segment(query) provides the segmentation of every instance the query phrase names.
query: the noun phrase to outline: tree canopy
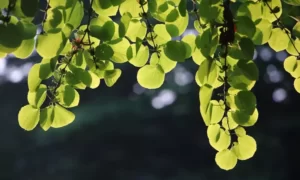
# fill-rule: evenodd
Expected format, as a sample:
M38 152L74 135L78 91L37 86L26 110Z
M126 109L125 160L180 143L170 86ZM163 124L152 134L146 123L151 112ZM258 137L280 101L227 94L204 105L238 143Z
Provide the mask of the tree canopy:
M46 131L50 128L61 128L75 121L75 114L68 109L78 106L80 101L79 91L88 88L94 89L99 87L102 80L109 88L116 83L122 74L121 68L117 68L118 64L129 63L139 69L136 77L139 84L143 87L149 89L157 89L163 85L166 74L173 70L177 64L187 61L193 61L198 70L195 75L195 81L199 87L199 110L207 130L208 141L217 152L215 158L216 163L221 169L228 170L233 169L236 165L238 160L247 160L255 154L257 147L255 139L246 132L246 128L255 125L259 116L256 97L251 90L259 79L259 71L253 59L256 46L267 45L275 51L287 51L289 55L284 62L284 68L294 79L294 88L300 94L300 23L299 0L140 0L91 0L87 2L79 0L47 0L45 6L38 0L1 0L0 5L0 57L4 57L8 54L12 54L18 58L25 59L29 57L35 49L42 58L41 61L33 65L28 75L28 104L23 106L20 110L18 116L20 127L28 131L32 130L39 124L42 129ZM182 37L189 23L193 24L197 34L189 34Z

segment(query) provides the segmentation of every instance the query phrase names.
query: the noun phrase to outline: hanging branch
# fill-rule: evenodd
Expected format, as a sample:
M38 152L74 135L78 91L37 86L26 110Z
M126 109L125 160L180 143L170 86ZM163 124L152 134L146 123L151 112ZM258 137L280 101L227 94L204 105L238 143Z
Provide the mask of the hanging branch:
M82 44L85 37L87 34L88 40L89 49L91 56L92 54L93 61L95 65L96 68L98 68L98 65L96 64L96 60L94 48L91 46L95 43L93 42L91 42L90 34L90 30L89 29L90 23L92 18L91 18L93 13L93 9L92 7L94 0L91 0L90 5L88 12L88 20L86 29L84 30L84 34L80 42Z
M41 26L42 24L42 32L39 34L44 34L45 33L44 28L44 23L46 22L47 16L47 11L51 8L50 4L50 0L48 0L46 6L45 10L42 12L44 12L44 16L42 22Z
M154 39L155 39L152 33L154 32L153 27L150 22L149 17L148 19L148 15L143 6L148 3L148 2L144 0L140 0L139 3L141 8L143 12L142 11L142 16L145 21L147 26L147 30L146 37L146 39L148 35L150 32L150 38L153 44L153 52L156 52L158 57L159 58L160 58L160 54L158 50L158 46L155 42Z
M230 0L225 0L223 4L224 8L223 14L224 22L223 26L220 30L221 32L220 37L220 41L221 47L225 49L224 52L224 54L222 55L224 58L224 64L222 67L223 72L224 70L224 75L223 94L223 99L225 106L225 113L224 117L227 117L227 112L228 112L230 108L227 105L226 95L227 93L228 77L227 73L228 67L227 61L228 49L229 44L231 44L234 40L234 26L233 17L232 13L230 9ZM227 119L228 131L230 131L230 127L228 117Z
M95 62L94 50L92 47L93 42L91 42L90 37L90 33L89 28L93 11L92 6L94 0L92 0L90 4L90 8L89 9L87 26L81 39L77 43L75 40L75 49L73 46L70 52L65 56L61 58L65 64L65 65L60 71L60 76L58 81L57 82L53 81L55 82L55 86L49 89L50 95L51 93L50 99L50 103L57 103L55 99L56 93L57 95L57 90L62 83L62 79L66 74L66 69L70 63L71 63L74 56L78 51L78 50L83 48L82 45L89 45L90 47L90 51L94 53L92 54L95 65L97 66ZM86 35L88 36L88 44L85 44L83 41Z
M275 17L277 22L278 22L279 27L284 30L284 31L287 35L289 39L292 44L292 45L298 54L297 60L298 59L300 59L300 53L296 46L295 47L295 43L294 43L292 38L291 37L289 32L287 31L285 26L280 19L276 14L277 10L278 12L278 7L275 7L273 10L272 8L266 0L263 0L264 4L267 5L270 11L274 16Z

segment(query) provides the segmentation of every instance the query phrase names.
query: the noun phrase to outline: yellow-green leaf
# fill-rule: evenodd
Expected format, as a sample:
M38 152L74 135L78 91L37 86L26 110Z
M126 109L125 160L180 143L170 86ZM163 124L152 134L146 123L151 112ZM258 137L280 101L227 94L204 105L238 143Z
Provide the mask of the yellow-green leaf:
M47 92L47 86L43 84L40 84L38 88L37 87L36 91L29 91L27 97L27 99L30 105L31 105L35 108L40 108L41 106L44 102L46 98Z
M222 169L226 170L230 170L234 168L236 166L237 162L237 158L235 154L234 154L232 150L226 149L225 149L221 151L216 154L215 159L216 162L218 166Z
M20 126L25 130L30 131L34 129L38 123L39 121L40 112L39 109L37 109L30 105L26 105L21 108L18 114L18 121Z
M75 116L72 112L57 104L54 107L53 111L54 115L53 121L51 125L51 127L55 128L59 128L67 125L73 122L75 118Z
M144 67L140 68L137 74L137 80L140 85L145 88L151 89L155 89L160 87L163 83L165 78L165 75L163 70L160 65L145 65Z

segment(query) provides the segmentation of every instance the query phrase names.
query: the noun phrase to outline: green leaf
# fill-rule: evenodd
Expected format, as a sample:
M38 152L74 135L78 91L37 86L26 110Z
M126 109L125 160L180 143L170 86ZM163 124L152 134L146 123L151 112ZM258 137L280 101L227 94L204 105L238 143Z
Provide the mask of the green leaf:
M165 74L166 73L167 73L174 69L176 67L177 63L176 61L173 61L166 56L164 52L165 51L161 51L160 56L159 58L157 53L152 53L150 60L150 63L151 65L155 65L159 64L162 68ZM160 48L159 50L161 50Z
M234 130L236 135L239 137L245 136L246 134L246 130L242 127L238 126L240 127L238 127Z
M186 16L187 12L186 10L187 8L187 0L180 0L180 2L178 6L178 9L181 16Z
M22 23L18 21L16 17L12 16L10 21L7 25L3 24L0 24L0 51L6 53L10 53L18 49L18 48L21 44L23 39L23 27Z
M270 20L268 21L272 22L276 21L277 18L275 17L280 17L282 14L282 5L281 0L273 0L271 1L267 1L268 5L266 3L262 3L263 17L265 19ZM279 9L279 11L274 13L274 14L271 12L270 7L273 10L275 8L278 7Z
M184 62L185 60L186 53L186 49L184 43L185 42L179 41L171 41L167 42L165 47L164 50L165 55L170 59L177 62Z
M298 38L294 40L292 38L292 42L290 39L288 46L286 50L290 55L292 55L296 56L300 54L296 51L299 49L300 49L300 38ZM297 50L295 49L296 46ZM294 46L295 44L295 47Z
M66 24L69 25L72 30L73 30L78 27L81 23L82 20L84 16L84 11L83 2L79 1L73 1L73 5L69 8L67 9L67 13L70 8L70 13L68 13Z
M238 9L237 14L237 16L245 16L249 17L254 23L258 18L259 20L262 16L262 12L261 3L257 3L249 1L246 2L241 4Z
M147 26L145 22L135 19L133 20L131 20L128 26L125 36L127 36L130 40L134 42L137 38L144 39L146 35L147 31Z
M130 45L129 41L125 38L120 38L110 42L109 43L108 45L113 49L114 53L111 59L115 62L118 63L123 63L128 61L127 54L127 50L130 46Z
M242 35L249 37L247 38L252 38L254 34L255 34L256 28L253 22L249 17L245 16L238 16L237 19L236 25L237 29L237 33L241 34Z
M57 58L56 60L56 58L49 59L51 58L43 58L41 63L38 65L40 65L39 68L39 78L43 80L46 79L50 78L53 74L52 65L52 63L56 63Z
M218 166L222 169L226 170L230 170L234 168L236 166L237 162L237 158L235 154L232 150L225 149L221 151L216 154L215 159L216 162Z
M210 84L208 85L214 86L215 82L217 81L218 75L218 67L215 61L216 60L210 59L211 60L205 59L201 64L196 74L196 76L195 78L199 85Z
M9 0L1 0L0 4L0 8L7 8L9 4Z
M93 36L101 40L106 41L119 38L118 33L118 24L117 24L110 18L106 16L101 15L96 18L94 18L91 20L90 27L90 32L91 36ZM96 46L98 45L97 43Z
M235 101L234 101L238 110L243 111L245 113L249 114L249 115L253 114L254 111L256 107L256 98L254 94L250 91L239 91L237 95L235 97Z
M18 22L22 23L23 29L23 39L28 39L26 40L34 38L35 34L36 36L36 32L37 28L36 25L31 22L28 22L24 20L21 20Z
M203 54L202 54L200 49L196 48L193 54L192 53L192 58L195 64L200 65L203 61L207 59Z
M92 6L96 13L104 16L114 16L116 15L118 11L118 6L116 5L122 2L117 0L104 0L106 1L100 0L95 0L95 1Z
M229 133L230 132L224 131L222 128L221 129L219 124L212 124L214 125L209 125L207 130L207 134L209 141L210 145L215 149L218 151L221 151L228 148L231 142L231 137Z
M39 121L40 112L39 109L37 109L30 105L26 105L21 108L18 114L18 120L20 127L27 131L30 131L34 129L38 123Z
M34 49L34 45L35 43L34 39L31 39L27 40L23 40L21 44L17 50L12 53L18 58L23 59L24 59L28 58L32 53Z
M47 14L46 21L44 22L43 29L46 33L47 32L52 29L58 28L62 29L65 24L65 9L60 6L61 7L58 7L52 8L47 11Z
M228 73L228 82L233 88L237 89L246 90L251 90L255 83L258 78L259 74L258 73L258 69L256 65L253 61L238 61L238 63L233 67L233 71Z
M41 109L40 114L40 125L43 130L46 131L50 128L53 122L54 118L54 114L53 112L54 106L50 105L52 106L49 106L43 109Z
M210 103L213 91L213 89L210 85L206 84L200 88L199 94L200 106L200 110L202 117L204 117L203 119L206 125L206 126L210 125L210 119L206 118L205 117L207 111Z
M105 71L104 75L104 79L106 84L108 87L112 87L117 81L120 77L122 72L120 69L116 69L112 70L109 70Z
M7 54L0 51L0 58L4 58L8 55Z
M221 14L221 8L217 6L212 5L212 3L213 2L209 1L202 0L201 2L200 0L199 7L199 16L201 19L205 24L210 22L212 20L217 18L219 14L220 12Z
M296 72L294 71L297 69L298 65L297 57L293 56L288 56L285 60L283 65L284 65L285 72L286 71L290 73Z
M225 106L223 101L222 100L219 102L215 100L211 100L209 103L209 105L206 111L201 110L202 119L203 117L204 122L208 122L210 124L214 124L219 123L222 119L224 115L225 110ZM203 107L202 109L204 109Z
M189 34L185 36L184 36L181 41L185 42L189 47L190 45L191 53L192 55L196 49L196 43L195 45L196 36L193 34Z
M39 55L45 58L52 58L59 55L60 53L63 49L65 45L66 41L66 39L63 34L60 30L57 29L50 32L44 34L38 35L36 42L36 49Z
M35 108L40 108L44 102L46 98L47 92L47 86L43 84L40 84L38 88L37 87L36 91L32 91L34 92L29 91L27 97L28 103Z
M137 18L135 17L140 17L139 14L143 12L142 9L141 7L140 9L140 5L138 1L136 0L128 0L124 1L120 6L120 10L119 8L120 15L123 15L124 13L128 12L133 16L131 17ZM143 7L146 13L148 10L148 3L146 3Z
M118 6L122 4L122 3L126 1L124 0L110 0L112 5L114 6Z
M22 23L23 29L23 40L18 49L13 52L14 55L18 58L25 59L30 56L34 49L35 42L34 37L36 35L36 31L37 27L32 23L22 20L19 22Z
M288 35L281 29L279 28L274 28L273 30L272 28L272 33L269 40L268 41L269 46L275 51L278 52L284 50L288 47L289 39Z
M160 65L145 65L145 66L139 69L137 75L137 80L140 85L145 88L150 89L154 89L159 88L163 84L165 79L165 75L163 70Z
M103 25L98 33L97 32L91 31L91 33L93 36L98 38L103 41L107 41L112 40L113 37L115 33L115 26L113 21L108 21L103 24L105 25ZM92 33L93 32L93 35Z
M258 112L256 108L253 113L253 114L250 115L243 111L235 110L237 111L229 111L227 114L228 118L231 122L232 119L234 121L241 126L247 127L252 126L257 122L258 118Z
M239 160L246 160L250 158L255 154L257 147L257 146L256 142L254 138L248 135L243 135L245 136L238 137L238 143L235 144L232 150L236 156Z
M168 22L172 22L177 21L175 20L179 17L179 13L177 9L175 7L174 9L170 11L170 12L166 18L167 23Z
M297 22L293 28L292 30L292 34L295 36L300 39L300 22Z
M185 16L178 16L178 17L175 21L171 22L166 22L166 29L171 36L174 37L182 35L185 31L188 25L189 20L189 16L187 15Z
M69 108L78 106L80 98L79 94L74 88L69 85L62 85L58 87L57 91L58 93L56 97L59 102L59 104L65 107Z
M243 54L245 59L249 60L253 59L254 53L255 48L253 43L251 39L247 38L241 38L239 42L239 45Z
M74 87L74 88L81 89L85 89L86 87L86 85L79 80L81 79L77 79L75 75L76 74L70 73L72 72L67 72L64 78L65 78L66 83Z
M72 64L79 68L85 69L87 64L86 65L86 60L84 59L85 57L83 50L79 50L73 57L71 63Z
M53 111L54 115L53 121L50 127L57 128L63 127L73 122L75 118L75 115L70 111L69 111L63 107L57 104L54 107Z
M131 44L133 55L134 53L133 58L130 59L129 62L130 63L135 66L137 67L141 67L145 65L147 63L149 56L149 50L148 46L141 45L137 53L136 52L136 45L132 45Z
M112 47L106 44L100 44L100 45L96 47L95 52L95 56L101 60L109 60L112 56L113 58L114 52L112 48L110 48Z
M197 47L205 57L209 57L215 53L217 46L219 43L218 35L217 30L218 29L211 30L213 29L208 28L204 30L204 32L197 36L195 42Z
M154 37L154 40L155 44L160 45L164 44L171 40L172 38L166 29L166 25L164 24L156 24L153 29L154 33L152 33L152 37ZM148 39L148 43L152 46L154 46L153 42L152 41L151 35L149 32L147 38Z
M40 64L34 64L30 70L28 74L28 87L30 92L32 92L36 91L36 90L40 84L42 80L39 77Z
M300 78L298 78L294 80L294 87L297 92L300 93Z
M130 13L126 13L122 15L120 19L119 28L119 35L120 37L124 37L126 33L130 23L132 17Z
M13 14L19 17L20 18L25 18L29 20L30 22L33 19L38 9L39 1L40 0L17 0L15 4L13 10Z
M272 23L265 19L260 19L255 22L256 29L255 33L253 37L250 37L255 45L262 45L268 42L269 39L272 31Z
M231 130L236 128L237 126L238 128L238 124L231 118L225 117L222 119L222 127L226 129L226 130L230 129Z

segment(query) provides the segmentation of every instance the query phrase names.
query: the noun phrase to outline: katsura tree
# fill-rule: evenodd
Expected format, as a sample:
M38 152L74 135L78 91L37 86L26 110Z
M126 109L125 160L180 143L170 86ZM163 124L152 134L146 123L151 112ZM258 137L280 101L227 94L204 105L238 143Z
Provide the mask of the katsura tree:
M166 74L173 70L177 64L192 60L199 68L195 75L195 80L199 87L200 114L207 128L208 143L217 151L215 158L216 163L221 169L229 170L235 167L238 160L247 160L255 154L257 147L255 139L246 133L246 128L255 125L259 115L256 105L256 95L251 91L259 77L259 71L253 60L256 45L268 45L276 52L285 50L290 54L284 61L284 69L295 79L294 84L295 90L300 93L300 20L296 13L300 8L300 0L92 0L88 1L70 0L45 0L46 7L42 7L43 1L35 0L0 0L0 57L4 57L8 54L12 54L18 58L25 59L29 57L35 49L42 58L41 61L33 65L28 75L28 104L21 108L18 115L19 125L24 129L28 131L32 130L39 124L42 129L46 131L50 128L60 128L74 122L75 116L69 109L79 105L80 99L79 91L89 88L98 88L101 81L109 87L113 86L118 80L122 73L121 69L115 68L115 64L128 63L138 68L137 81L143 87L149 89L156 89L163 85ZM178 40L185 31L191 21L198 35L190 34ZM288 26L283 19L293 20ZM42 22L37 22L38 17L42 17Z

